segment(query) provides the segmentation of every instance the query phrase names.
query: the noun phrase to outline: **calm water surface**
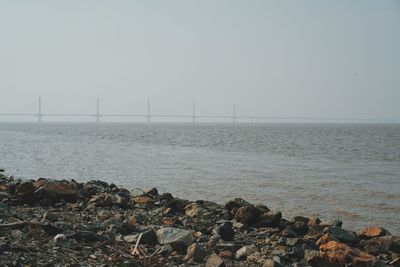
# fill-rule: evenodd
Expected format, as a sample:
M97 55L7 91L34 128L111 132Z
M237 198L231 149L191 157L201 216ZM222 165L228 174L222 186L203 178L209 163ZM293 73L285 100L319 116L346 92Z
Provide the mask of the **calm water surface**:
M296 215L319 216L323 219L343 218L345 227L356 230L367 225L377 224L388 228L393 233L400 235L400 125L380 124L351 125L329 124L133 124L72 124L0 123L0 167L6 169L7 173L22 178L49 177L59 179L75 178L80 181L100 179L130 188L145 188L156 186L161 192L171 192L176 196L194 200L207 199L222 203L234 197L242 197L252 202L263 203L271 208L282 210L286 218Z

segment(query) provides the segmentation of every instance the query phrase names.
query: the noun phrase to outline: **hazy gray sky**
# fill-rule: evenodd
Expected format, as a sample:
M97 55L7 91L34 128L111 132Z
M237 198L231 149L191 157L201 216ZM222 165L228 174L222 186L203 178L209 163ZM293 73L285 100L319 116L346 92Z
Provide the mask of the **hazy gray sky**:
M102 113L145 112L147 97L151 98L153 111L159 113L191 113L192 100L196 100L198 113L207 114L231 114L233 101L238 102L240 114L253 114L273 116L302 116L400 119L400 1L393 0L323 1L281 1L188 0L174 1L102 1L98 0L38 1L0 0L0 112L37 112L37 96L43 96L44 112L95 112L95 100L98 95L102 102Z

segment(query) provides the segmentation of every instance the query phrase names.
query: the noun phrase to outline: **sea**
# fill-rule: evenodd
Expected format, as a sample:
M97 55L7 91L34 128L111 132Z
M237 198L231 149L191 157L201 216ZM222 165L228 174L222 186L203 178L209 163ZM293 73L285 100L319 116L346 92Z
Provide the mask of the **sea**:
M251 202L263 204L271 209L283 211L283 217L289 219L296 215L319 217L323 222L338 218L344 221L344 227L355 231L370 225L383 226L393 234L400 234L400 124L382 124L262 123L247 124L243 123L67 123L15 123L5 122L0 124L0 168L5 169L6 174L23 179L36 179L40 177L59 179L75 179L81 182L98 179L134 190L155 187L161 192L170 192L177 197L193 200L210 200L222 204L233 198L239 197Z

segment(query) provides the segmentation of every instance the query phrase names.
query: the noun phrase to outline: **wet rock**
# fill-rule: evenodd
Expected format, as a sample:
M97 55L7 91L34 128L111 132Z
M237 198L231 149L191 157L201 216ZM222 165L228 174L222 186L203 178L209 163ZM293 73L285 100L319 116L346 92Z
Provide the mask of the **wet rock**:
M226 266L223 260L216 254L213 254L208 257L208 258L205 265L207 267L224 267Z
M250 245L248 246L244 246L238 250L236 251L235 255L235 259L238 260L245 260L247 257L248 256L258 251L258 248L254 245Z
M187 260L192 260L195 262L199 263L203 262L206 256L206 252L203 246L199 245L200 244L193 243L188 247L186 256L185 256L184 260L189 261Z
M239 222L250 225L254 224L257 220L261 214L261 211L252 205L248 206L245 206L238 208L234 215L234 219L235 219Z
M371 227L367 227L361 230L358 234L361 238L370 238L382 236L389 235L391 235L387 230L381 227L375 226L369 226Z
M232 227L231 223L224 223L214 228L213 233L213 234L218 235L220 236L222 240L226 241L230 241L234 240L235 233Z

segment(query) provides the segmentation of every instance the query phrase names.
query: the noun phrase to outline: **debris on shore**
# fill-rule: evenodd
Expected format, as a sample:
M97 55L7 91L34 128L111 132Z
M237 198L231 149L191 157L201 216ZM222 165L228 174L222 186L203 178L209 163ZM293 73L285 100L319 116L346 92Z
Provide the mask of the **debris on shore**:
M323 224L319 219L297 216L289 220L284 219L281 212L272 210L263 205L254 205L240 198L234 199L223 205L204 200L190 201L173 197L170 193L159 194L156 188L138 193L100 181L80 183L74 180L62 181L40 178L36 180L22 181L0 174L0 266L201 266L212 267L235 266L260 266L264 267L283 266L400 266L400 237L391 235L386 229L376 226L368 227L357 232L348 231L342 228L342 222L338 220Z

